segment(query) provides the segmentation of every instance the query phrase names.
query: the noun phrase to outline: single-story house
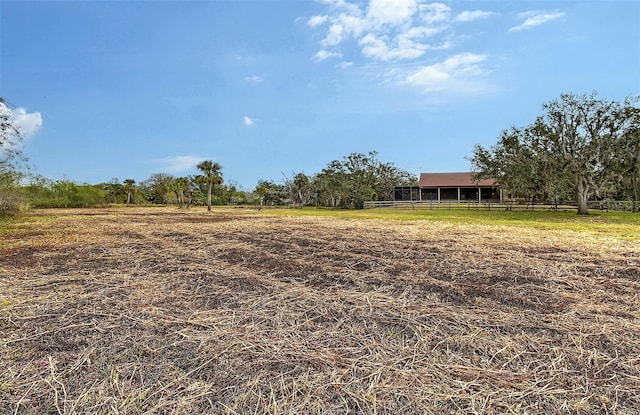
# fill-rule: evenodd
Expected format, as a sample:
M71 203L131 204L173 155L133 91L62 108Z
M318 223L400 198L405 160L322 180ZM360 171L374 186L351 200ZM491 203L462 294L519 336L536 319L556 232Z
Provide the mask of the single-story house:
M474 181L472 172L458 172L456 173L421 173L420 176L418 186L409 186L395 187L395 200L445 202L495 202L502 201L502 194L494 179L486 179Z

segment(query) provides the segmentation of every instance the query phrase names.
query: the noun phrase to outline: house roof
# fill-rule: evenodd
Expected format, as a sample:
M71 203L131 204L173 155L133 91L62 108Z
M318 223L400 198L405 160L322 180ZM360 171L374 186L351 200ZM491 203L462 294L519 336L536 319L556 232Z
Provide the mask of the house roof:
M454 173L420 173L419 187L476 187L480 186L487 187L495 187L497 182L493 179L483 179L476 182L473 179L473 173L469 172L458 172Z

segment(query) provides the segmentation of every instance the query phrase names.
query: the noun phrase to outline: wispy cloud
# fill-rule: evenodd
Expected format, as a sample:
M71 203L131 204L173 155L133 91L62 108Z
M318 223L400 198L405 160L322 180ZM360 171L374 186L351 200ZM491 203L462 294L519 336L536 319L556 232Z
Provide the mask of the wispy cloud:
M206 158L196 156L188 155L183 156L175 156L159 159L155 161L165 166L163 168L165 172L170 173L179 173L190 170L196 167L199 163Z
M362 53L364 56L384 61L399 59L411 59L419 57L428 49L428 46L415 41L410 37L407 36L400 39L394 44L390 44L388 38L384 37L378 37L370 33L359 41L359 45L362 46Z
M418 70L406 76L405 81L407 84L423 88L427 92L443 90L448 90L458 92L465 92L464 89L470 87L469 78L476 78L481 75L485 74L485 70L481 68L478 64L486 60L487 56L470 53L464 53L451 56L443 61L432 65L422 67ZM477 86L472 88L476 90Z
M260 84L260 83L264 82L264 78L261 76L256 75L252 76L246 76L244 79L245 82L256 84Z
M253 65L256 61L256 57L249 55L244 55L236 54L235 56L234 54L234 59L235 63L241 65L245 66L249 66Z
M243 117L243 121L245 125L245 126L249 127L253 125L255 121L251 118L247 116L245 116Z
M323 49L323 50L318 51L313 57L314 60L319 62L331 58L338 58L342 56L339 52L331 52Z
M455 20L459 22L468 22L488 18L496 14L492 12L477 10L472 11L464 11L460 13L456 16Z
M432 3L430 4L424 4L419 6L418 10L420 11L419 20L420 20L429 25L440 23L448 23L450 19L451 13L451 8L445 4L441 3Z
M316 27L328 21L328 16L324 15L318 15L310 18L307 22L310 27Z
M509 29L509 32L514 32L531 29L532 28L564 17L565 13L558 11L549 12L537 11L527 11L529 12L520 13L519 18L524 20L520 25L514 26Z

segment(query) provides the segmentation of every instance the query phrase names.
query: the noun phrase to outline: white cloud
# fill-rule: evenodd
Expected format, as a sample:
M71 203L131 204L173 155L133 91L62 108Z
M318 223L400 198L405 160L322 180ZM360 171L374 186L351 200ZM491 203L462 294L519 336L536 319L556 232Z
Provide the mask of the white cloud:
M451 11L450 7L442 3L431 3L433 4L421 5L419 9L420 11L420 19L424 22L428 24L432 24L444 22L448 22L450 18Z
M326 15L318 15L311 17L307 22L308 25L313 28L321 25L328 21L328 16Z
M361 39L359 43L362 47L362 52L364 56L370 57L385 61L395 59L410 59L420 57L428 48L428 46L415 42L409 37L397 37L394 45L385 38L379 38L370 33Z
M184 156L174 156L156 160L158 162L164 165L164 170L168 173L178 173L190 170L196 167L199 163L206 158L189 155Z
M425 66L417 72L407 77L407 81L412 84L417 85L424 86L431 89L441 85L450 78L450 75L439 63L431 66Z
M353 62L351 61L343 61L338 64L338 67L342 69L345 69L353 66Z
M413 27L398 35L398 38L402 38L419 39L432 36L440 32L445 29L442 27L435 27L419 26L417 27Z
M319 62L332 57L342 57L341 50L346 51L355 45L364 57L383 62L396 61L410 61L424 56L428 51L448 49L464 37L457 36L454 30L456 24L482 20L499 14L495 12L480 10L464 10L456 13L447 2L432 2L424 0L317 0L326 5L325 11L307 19L307 26L322 33L320 44L322 50L314 56L314 60ZM525 30L562 18L565 14L560 11L529 11L518 16L522 24L509 28L510 32ZM347 41L352 43L342 47Z
M25 108L18 107L12 111L11 117L14 124L18 129L23 138L26 139L36 134L41 129L43 122L43 120L40 112L28 113Z
M248 127L253 125L255 121L249 117L248 116L244 116L243 119L243 121L246 127L247 125Z
M416 0L371 0L369 4L369 9L367 15L370 19L379 24L398 24L406 21L413 16L417 9Z
M496 13L478 10L474 11L464 11L460 13L456 16L455 20L461 22L468 22L487 18L492 16Z
M510 28L508 32L513 32L531 29L532 28L563 17L566 13L557 11L551 12L531 11L527 11L529 12L520 13L519 16L520 19L525 19L521 24Z
M389 53L387 45L384 40L379 38L373 34L369 33L363 38L358 42L362 47L362 53L366 56L371 57L375 57L383 59Z
M234 56L235 62L240 65L248 66L252 65L256 62L256 58L254 56L237 54L235 55Z
M342 25L338 23L333 23L330 27L328 32L325 38L321 41L322 46L333 46L338 44L342 42L343 38L344 29Z
M357 5L349 3L343 0L319 0L323 3L329 5L332 9L336 10L340 10L352 14L356 14L360 13L360 9Z
M313 58L318 62L334 57L342 57L345 51L345 58L335 67L344 68L352 65L351 57L346 55L355 46L362 56L378 63L368 67L379 73L371 75L378 79L419 88L426 92L441 91L463 94L485 92L490 86L486 81L486 76L489 72L486 68L487 56L473 53L461 53L445 56L430 65L411 64L412 60L423 59L433 52L451 49L465 37L456 35L455 28L457 24L485 19L498 14L493 12L480 10L455 11L445 2L432 2L428 0L339 0L320 0L329 6L322 15L309 18L308 25L321 32L321 50ZM429 59L438 59L429 55Z
M486 73L478 64L486 60L487 56L470 53L464 53L452 56L441 62L429 66L425 66L405 78L406 83L423 88L427 92L443 90L450 90L464 93L463 88L470 88L471 84L470 79Z
M431 39L436 35L445 31L452 25L451 8L443 3L426 4L426 0L371 0L365 5L338 0L325 0L324 3L330 6L329 14L313 16L307 22L310 27L315 28L323 26L324 36L321 41L322 51L314 57L317 62L331 57L343 55L333 50L348 40L355 41L364 56L381 61L414 59L423 55L427 50L437 48L434 44L442 44L444 39Z
M346 36L357 37L370 28L371 24L372 23L363 18L359 14L355 15L351 15L342 13L337 17L337 20L343 28L343 37Z
M245 83L246 82L257 84L262 83L264 80L264 78L260 76L255 75L253 76L246 76L244 79Z
M313 59L319 62L325 60L329 58L338 58L342 56L340 53L336 52L330 52L324 49L319 51L313 56Z

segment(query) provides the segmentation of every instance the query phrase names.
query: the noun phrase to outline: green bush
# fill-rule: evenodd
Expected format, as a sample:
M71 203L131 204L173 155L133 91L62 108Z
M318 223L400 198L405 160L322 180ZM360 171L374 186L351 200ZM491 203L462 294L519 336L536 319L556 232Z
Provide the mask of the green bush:
M38 183L33 183L23 188L30 207L39 208L73 208L102 206L107 204L107 196L104 190L100 186L84 184L80 185L68 180L62 180L53 182L40 180Z

